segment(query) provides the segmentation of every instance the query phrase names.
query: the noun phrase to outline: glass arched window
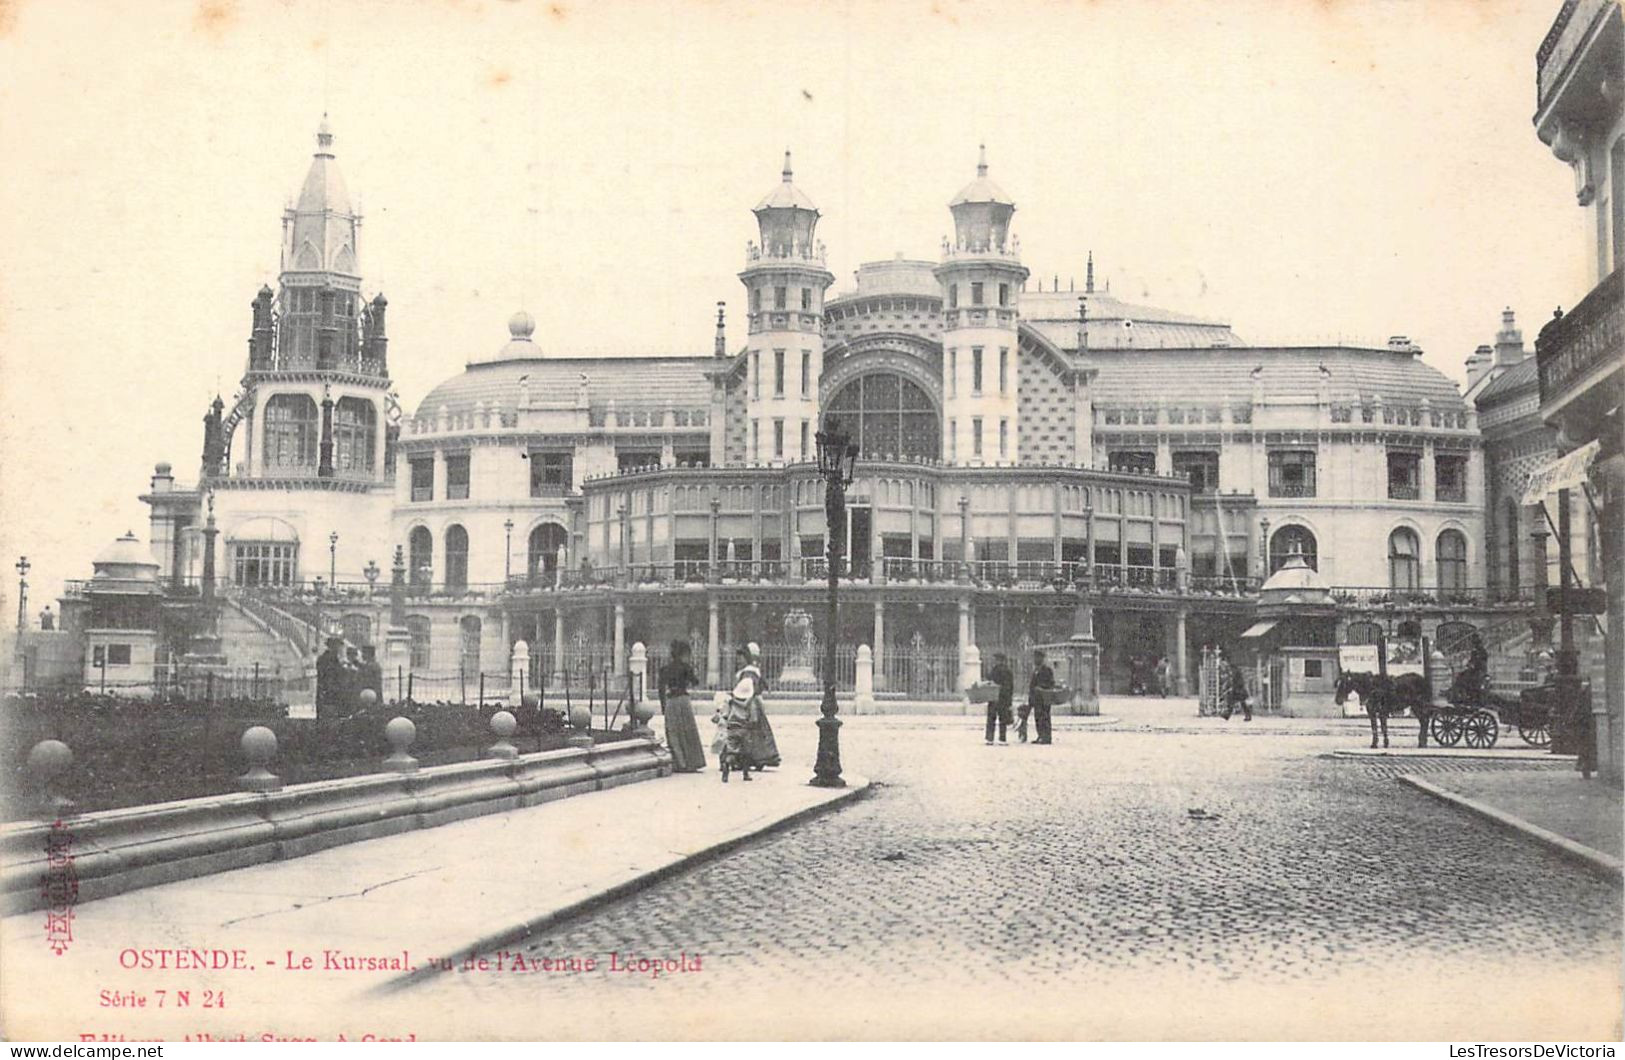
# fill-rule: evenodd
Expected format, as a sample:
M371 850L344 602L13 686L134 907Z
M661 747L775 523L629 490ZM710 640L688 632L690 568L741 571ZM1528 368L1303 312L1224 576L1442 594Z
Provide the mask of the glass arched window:
M827 404L826 411L837 418L841 430L848 434L858 446L861 456L868 458L891 456L917 457L934 459L939 456L941 440L939 421L935 407L926 391L914 382L894 373L877 372L864 375L845 384Z
M1436 543L1436 561L1438 588L1442 591L1461 591L1467 588L1467 544L1465 536L1457 530L1445 530L1439 534Z
M445 585L447 589L463 589L467 587L469 542L467 531L460 525L455 524L447 529L445 536Z
M461 618L459 625L460 629L460 649L459 662L460 672L465 676L479 675L481 662L481 649L482 624L480 617L468 615Z
M272 469L301 469L315 467L318 461L318 413L315 401L306 394L276 394L267 401L265 409L265 444L264 459L266 467Z
M1308 566L1318 570L1317 542L1314 534L1305 527L1297 525L1290 525L1279 528L1271 537L1269 552L1269 569L1272 574L1283 566L1288 556L1295 552L1301 552Z
M1417 535L1410 529L1401 527L1393 531L1389 539L1389 553L1390 587L1396 590L1418 590L1421 584L1420 553Z
M426 670L430 668L431 659L430 646L430 618L420 615L410 615L405 619L410 638L410 664L413 670Z
M567 533L563 527L553 523L545 523L534 528L529 535L527 569L532 580L553 574L559 566L560 549L566 547Z
M334 446L334 465L338 471L370 473L375 467L376 411L373 403L362 398L344 397L337 402L334 412L333 436Z
M408 562L410 583L415 589L426 591L432 582L432 554L433 550L432 535L426 527L419 526L411 531L408 544L409 558Z

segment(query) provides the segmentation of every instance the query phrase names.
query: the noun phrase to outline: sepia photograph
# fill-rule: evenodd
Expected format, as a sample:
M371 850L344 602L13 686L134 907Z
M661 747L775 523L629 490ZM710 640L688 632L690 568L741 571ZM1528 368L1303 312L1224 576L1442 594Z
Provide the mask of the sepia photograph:
M1528 1042L1602 1058L1625 1036L1625 650L1625 7L1620 0L601 0L0 0L0 1005L0 1039L113 1048L159 1042Z

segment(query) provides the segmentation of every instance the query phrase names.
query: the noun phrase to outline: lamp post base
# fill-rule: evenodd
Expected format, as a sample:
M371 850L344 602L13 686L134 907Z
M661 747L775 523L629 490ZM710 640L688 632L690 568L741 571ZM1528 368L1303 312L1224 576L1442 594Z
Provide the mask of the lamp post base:
M843 788L847 785L842 775L839 746L839 729L843 723L835 716L838 710L833 687L826 687L821 716L816 723L819 730L819 741L815 765L815 775L809 782L810 786L829 788Z

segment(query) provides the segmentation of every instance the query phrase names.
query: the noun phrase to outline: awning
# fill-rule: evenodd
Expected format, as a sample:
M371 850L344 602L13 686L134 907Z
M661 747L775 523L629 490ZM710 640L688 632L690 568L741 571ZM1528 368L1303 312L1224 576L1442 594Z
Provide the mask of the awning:
M1530 474L1521 501L1525 505L1541 504L1547 495L1562 489L1573 489L1586 484L1590 466L1600 449L1600 441L1595 439L1585 445L1556 459Z
M1277 625L1277 620L1265 620L1254 624L1241 634L1241 639L1248 639L1259 638L1270 632Z

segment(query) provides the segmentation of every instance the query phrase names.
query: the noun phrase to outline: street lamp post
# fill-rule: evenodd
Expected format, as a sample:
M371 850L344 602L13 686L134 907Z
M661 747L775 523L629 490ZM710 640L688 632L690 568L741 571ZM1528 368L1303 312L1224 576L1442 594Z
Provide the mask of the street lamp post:
M841 774L838 731L840 726L836 693L836 643L838 632L838 583L845 519L845 490L852 482L857 449L839 429L834 417L830 417L816 437L819 471L825 481L826 543L828 590L828 612L825 637L824 689L818 722L819 740L812 786L835 788L846 786Z
M19 633L24 631L26 627L27 595L28 584L25 576L32 567L28 559L25 555L20 557L15 566L19 576L18 605L16 627Z
M510 517L503 524L505 532L505 571L504 588L506 589L511 578L511 539L514 522Z
M337 531L332 531L329 536L330 550L330 570L328 582L336 591L337 586L336 575L336 547L339 539L339 535Z
M381 574L381 570L375 560L369 560L363 570L363 574L369 586L368 595L369 599L372 597L376 583Z

